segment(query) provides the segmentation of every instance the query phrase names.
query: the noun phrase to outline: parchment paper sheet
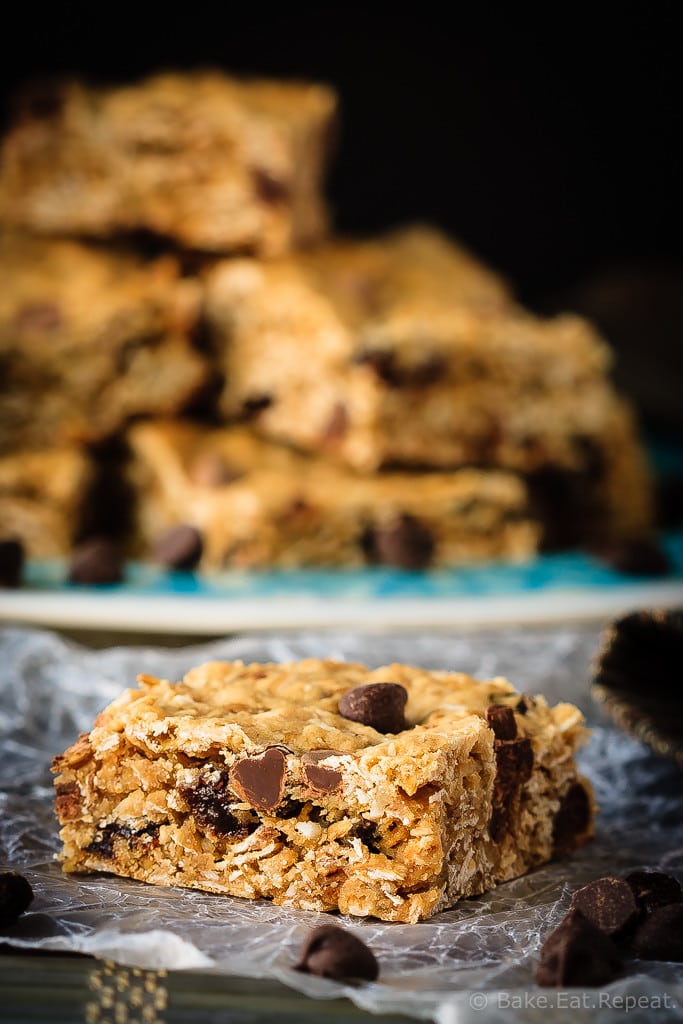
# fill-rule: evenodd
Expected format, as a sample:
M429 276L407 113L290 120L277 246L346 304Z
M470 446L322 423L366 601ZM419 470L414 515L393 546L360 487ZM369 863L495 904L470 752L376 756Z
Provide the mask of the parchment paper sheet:
M643 868L661 869L683 878L683 775L675 766L656 758L647 748L616 731L589 699L590 665L598 646L599 628L575 625L563 628L533 628L426 634L364 635L336 632L251 636L180 649L116 648L100 651L84 649L46 631L12 628L0 632L0 869L24 872L37 895L28 913L0 936L15 945L94 953L134 967L207 970L232 975L275 978L304 993L323 999L344 995L372 1012L400 1012L441 1023L548 1019L607 1021L624 1019L623 996L640 997L642 1006L628 1012L628 1021L683 1019L683 966L632 961L625 976L602 993L590 990L578 1007L578 993L536 989L532 977L542 940L565 914L571 890L596 877ZM338 657L378 666L393 661L466 671L482 678L505 674L519 690L577 702L594 728L592 740L581 756L582 770L592 779L601 809L596 840L569 859L546 867L416 926L346 918L338 922L356 931L374 950L382 966L379 982L354 987L304 975L292 969L307 931L330 917L217 895L157 887L104 875L81 877L63 875L54 858L59 848L49 765L52 756L63 751L81 731L89 730L97 713L142 671L176 680L189 668L211 658L283 661L307 656Z

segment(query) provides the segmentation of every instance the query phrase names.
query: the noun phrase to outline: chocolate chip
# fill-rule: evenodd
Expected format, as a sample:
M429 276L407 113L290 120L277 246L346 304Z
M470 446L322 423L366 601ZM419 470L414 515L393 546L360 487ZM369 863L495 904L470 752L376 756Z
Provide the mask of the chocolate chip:
M14 321L15 326L19 331L47 333L51 333L55 331L62 325L63 319L61 311L56 304L48 302L24 304L17 312Z
M560 800L560 806L554 818L552 835L554 851L561 852L573 846L576 839L585 833L589 827L591 815L591 806L589 797L585 787L577 782L573 782Z
M80 789L77 782L73 781L68 783L60 783L55 786L56 798L55 804L57 814L61 822L75 819L81 816L81 802Z
M494 733L497 740L514 740L517 735L517 727L513 710L509 706L490 704L486 710L486 719L487 723Z
M267 394L251 395L243 400L242 407L243 416L247 418L253 418L273 404L273 399L272 395Z
M333 925L323 925L313 930L304 944L296 970L337 980L351 980L356 979L373 981L379 976L379 967L376 957L364 942L348 931Z
M261 753L249 756L235 763L231 773L231 787L249 805L259 810L270 812L274 810L283 799L286 771L286 761L284 753L276 747L270 747Z
M531 776L534 762L533 755L533 749L530 739L525 737L508 741L496 739L494 743L497 765L497 780L504 789L508 789L513 785L524 784Z
M403 514L393 521L383 525L376 525L368 529L363 538L363 547L369 561L379 564L391 565L407 569L422 569L429 565L433 557L435 545L431 532L424 524L410 514Z
M197 456L191 464L188 471L188 475L192 483L198 486L212 488L224 486L244 477L244 471L230 463L218 453L210 452L204 452Z
M349 424L349 416L347 408L343 403L340 402L335 404L327 424L323 432L322 440L324 444L333 445L341 441L347 435Z
M629 885L639 906L648 913L657 908L683 902L683 891L678 881L671 876L660 872L648 871L634 871L625 878L625 882Z
M106 859L112 859L114 855L114 841L123 835L124 837L128 834L120 824L112 823L104 826L98 830L95 837L92 842L85 847L85 852Z
M630 575L643 576L665 576L671 571L671 564L665 552L657 542L651 539L643 538L633 538L606 542L592 549L592 553L601 561L605 562L612 568L619 572Z
M21 541L14 539L0 540L0 587L11 588L16 588L21 585L25 558L24 549Z
M445 359L437 353L429 353L419 362L409 365L403 365L398 362L395 351L384 349L364 349L355 356L353 361L357 364L370 367L381 380L390 387L424 387L436 383L442 378L445 372Z
M328 749L320 749L305 753L301 759L303 775L307 784L313 789L322 793L332 793L339 789L342 783L342 774L339 770L317 763L339 752Z
M287 202L290 198L291 190L288 184L266 169L260 168L252 168L252 180L256 194L264 203L271 204L278 204Z
M356 687L343 695L339 702L339 714L347 719L364 724L384 733L397 733L406 730L405 711L408 695L404 687L393 683L373 683Z
M670 905L655 908L638 926L632 939L631 948L638 957L649 960L658 960L679 963L683 962L683 903L675 903Z
M245 838L252 829L247 822L243 822L230 810L231 796L229 789L229 775L227 771L222 771L214 778L203 779L194 786L179 786L179 793L188 805L197 822L205 829L220 838Z
M181 524L167 530L158 538L153 547L152 554L155 561L167 567L182 570L191 570L196 567L202 555L203 545L201 534L196 528L188 524Z
M623 935L638 918L640 912L631 888L625 881L605 876L592 882L573 893L570 908L578 910L592 923L604 933L612 937Z
M535 975L537 984L544 987L587 986L601 986L610 982L618 975L622 966L618 950L613 941L582 915L577 909L569 912L559 926L544 942L541 951L541 960Z
M6 927L14 924L21 914L27 910L34 897L33 891L27 879L21 874L14 872L1 872L0 877L0 927Z
M492 811L489 823L489 835L494 842L500 842L512 829L518 811L521 786L531 777L534 761L532 743L527 737L510 740L494 739L494 749L496 757L496 772L492 797Z
M534 699L525 694L523 694L517 702L515 710L522 715L526 715L534 706Z
M71 583L86 584L109 584L118 583L123 580L123 560L119 549L116 544L106 538L94 537L85 541L76 548L71 559L68 579Z

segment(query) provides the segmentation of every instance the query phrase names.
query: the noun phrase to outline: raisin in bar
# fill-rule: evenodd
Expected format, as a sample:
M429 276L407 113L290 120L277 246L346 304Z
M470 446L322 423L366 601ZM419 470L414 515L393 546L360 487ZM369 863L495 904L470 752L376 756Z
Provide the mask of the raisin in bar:
M117 87L90 87L76 80L28 88L16 98L16 116L4 140L0 163L0 223L41 233L79 235L106 238L121 232L149 231L193 249L223 252L243 251L272 256L321 235L327 225L320 187L336 104L334 93L325 86L302 83L234 79L216 71L158 74L134 84Z
M12 539L20 542L24 551L31 557L49 557L67 554L81 529L90 517L90 502L92 497L96 474L91 460L85 452L74 447L40 452L25 452L0 457L0 519L2 539Z
M530 515L525 484L514 475L495 471L462 470L453 472L389 472L371 476L359 475L331 461L302 454L259 439L243 426L211 429L187 422L139 422L130 429L128 439L133 456L131 479L137 499L138 554L153 552L166 530L184 525L198 530L203 544L202 568L212 570L227 566L244 567L387 564L411 568L462 564L487 559L526 559L538 549L539 527Z
M290 664L209 663L190 671L180 684L141 675L139 689L127 690L97 718L93 729L53 762L65 872L105 871L161 885L183 886L303 908L414 922L519 875L584 842L592 832L593 800L587 783L578 776L573 755L587 736L580 710L568 703L550 707L543 697L520 696L505 678L481 681L456 672L433 671L397 664L373 670L358 664L312 659Z
M587 322L570 314L543 321L514 305L504 284L459 248L431 229L416 227L369 242L332 242L293 258L264 265L251 260L223 261L208 274L207 312L212 339L226 377L221 409L228 418L250 414L254 427L268 437L334 456L364 472L394 464L448 468L461 465L496 466L527 474L561 474L561 487L571 492L577 507L567 514L573 522L590 512L599 533L647 530L651 521L650 483L631 414L607 381L610 351ZM567 495L559 503L567 510Z
M98 441L116 432L129 418L143 413L170 414L184 407L203 386L209 372L205 360L191 345L199 314L200 296L197 281L182 278L176 261L168 257L146 261L132 254L65 241L47 241L7 236L0 238L0 272L3 282L0 296L0 453L57 446L75 441Z

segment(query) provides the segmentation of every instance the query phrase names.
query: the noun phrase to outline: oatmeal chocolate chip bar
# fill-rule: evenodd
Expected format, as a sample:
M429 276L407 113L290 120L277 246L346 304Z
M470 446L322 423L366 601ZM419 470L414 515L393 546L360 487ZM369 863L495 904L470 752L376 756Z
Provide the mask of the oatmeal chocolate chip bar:
M290 664L209 663L190 671L180 684L141 675L139 690L128 689L97 718L93 729L53 762L65 872L107 871L157 884L185 886L318 911L335 911L393 921L415 922L516 876L585 841L592 832L593 800L587 783L578 776L573 755L586 738L581 712L569 703L550 707L543 697L521 697L503 677L481 682L466 675L393 664L373 671L359 664L312 659Z
M233 79L218 71L158 74L134 84L117 87L91 87L75 80L28 89L16 99L17 114L4 140L0 164L0 223L48 234L67 234L106 238L122 232L148 231L193 249L223 252L244 251L272 256L324 233L326 218L320 187L336 104L334 93L325 86L301 83Z
M68 241L48 241L6 236L0 238L0 272L4 284L0 292L0 452L51 447L77 440L97 441L115 432L133 415L146 413L171 414L183 407L203 386L208 373L205 361L192 347L191 339L199 314L199 290L196 281L181 278L176 261L166 258L145 261L129 253L91 247Z
M264 265L251 260L222 261L208 273L206 306L210 333L225 375L222 410L227 417L251 416L252 427L270 438L331 455L363 472L394 464L441 468L467 465L506 468L529 476L540 499L557 498L555 505L573 531L570 543L596 536L647 532L652 521L650 481L630 409L615 393L606 376L611 353L587 322L571 314L544 321L516 307L501 280L435 231L420 227L399 231L375 242L332 242L292 258Z
M487 559L525 559L537 551L539 528L529 513L527 492L522 480L505 472L464 469L452 472L387 472L372 476L360 475L332 461L313 457L261 440L243 426L209 429L187 421L136 423L127 433L132 456L131 478L136 495L140 555L157 554L160 562L178 566L195 564L201 554L201 568L385 564L411 568L458 564Z
M90 516L90 504L95 476L92 462L86 453L74 447L39 452L24 452L0 457L0 525L3 539L13 539L21 543L23 551L31 557L49 557L63 555L69 551L83 524Z

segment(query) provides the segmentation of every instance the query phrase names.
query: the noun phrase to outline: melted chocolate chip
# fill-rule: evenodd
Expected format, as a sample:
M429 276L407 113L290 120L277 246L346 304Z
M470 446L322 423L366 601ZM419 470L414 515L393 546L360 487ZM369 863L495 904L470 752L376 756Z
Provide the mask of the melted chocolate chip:
M21 914L27 910L34 896L31 886L24 876L15 872L0 872L0 927L6 927L14 924Z
M203 549L203 542L200 532L194 527L188 524L181 524L167 530L158 538L153 547L152 554L155 561L167 567L183 570L191 570L196 567L201 557Z
M432 534L423 523L411 515L405 514L400 516L392 522L367 528L363 537L362 544L368 561L379 564L391 565L406 569L422 569L429 565L433 557L435 545Z
M242 408L243 416L247 418L253 418L273 404L273 396L265 393L260 395L253 395L245 398L242 404Z
M486 719L487 723L494 733L497 740L514 740L517 735L517 727L513 710L509 706L490 704L486 710Z
M118 583L123 580L123 560L118 546L108 538L94 537L85 541L77 547L72 555L68 578L71 583L86 584L109 584Z
M683 902L683 892L679 883L675 878L664 873L652 871L635 871L628 875L624 880L630 887L638 904L642 910L649 913L657 908Z
M62 325L63 319L60 308L54 303L47 302L37 303L24 304L17 312L14 321L16 329L23 332L52 333Z
M528 712L534 705L533 699L524 693L518 701L516 705L516 711L522 715L526 715Z
M231 787L249 805L261 811L272 812L282 800L286 774L286 761L284 753L276 747L271 747L258 754L252 755L234 763L231 774Z
M579 782L574 782L569 787L561 799L559 808L554 818L552 835L554 851L561 852L567 848L571 848L577 838L586 832L589 826L591 813L590 800L585 788Z
M114 843L116 839L122 837L127 839L130 833L127 828L117 823L113 823L105 826L98 830L95 839L85 847L85 852L107 859L113 858L114 854Z
M334 445L342 441L348 432L349 424L349 415L346 407L343 403L337 402L334 407L324 430L322 440L324 444L330 445Z
M0 587L15 588L21 586L25 557L23 545L19 540L13 539L0 540Z
M290 186L271 172L261 167L253 168L251 173L255 192L259 199L270 205L285 203L289 200L291 192Z
M307 784L314 790L320 793L332 793L339 789L342 783L342 773L337 769L320 765L320 761L338 752L333 750L322 749L305 753L301 758L303 776Z
M579 910L585 918L607 935L614 937L624 934L637 920L640 912L633 893L627 882L615 878L605 877L594 881L573 893L570 908Z
M204 452L196 457L189 467L188 474L192 483L198 486L212 488L223 487L245 476L244 471L231 464L227 460L217 453L211 452Z
M541 951L541 960L536 972L537 985L548 987L583 986L601 986L608 983L618 975L622 966L618 950L612 940L587 919L577 910L571 910L559 926L544 942Z
M348 980L359 979L373 981L379 976L379 966L375 956L365 943L348 931L333 925L323 925L313 930L304 944L296 970L338 980Z
M492 798L492 812L489 824L489 835L494 842L501 842L505 835L511 832L518 809L521 786L531 777L534 761L532 743L527 737L510 740L494 739L494 748L497 766Z
M406 387L425 387L438 382L443 376L445 372L445 359L437 353L429 353L420 362L410 365L401 365L398 361L395 352L391 350L373 349L368 349L360 352L354 358L355 364L369 366L382 382L393 388Z
M194 786L179 786L179 793L188 805L197 822L205 829L220 838L243 838L253 830L252 823L246 824L240 820L230 810L231 796L229 790L229 776L227 771L221 771L215 781L202 781Z
M683 903L675 903L670 905L655 908L638 926L632 939L631 948L638 957L649 960L658 960L679 963L683 962Z
M347 719L364 724L384 733L397 733L406 729L405 711L408 695L404 687L393 683L373 683L356 687L343 695L339 702L339 714Z
M495 739L494 743L497 765L497 779L503 789L507 789L525 783L531 776L534 762L532 745L530 739L526 737L509 741Z

